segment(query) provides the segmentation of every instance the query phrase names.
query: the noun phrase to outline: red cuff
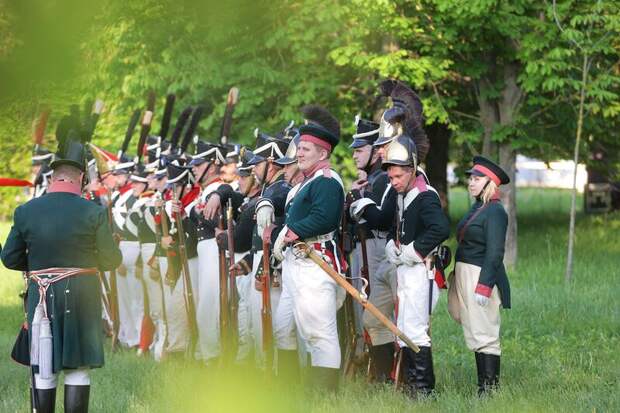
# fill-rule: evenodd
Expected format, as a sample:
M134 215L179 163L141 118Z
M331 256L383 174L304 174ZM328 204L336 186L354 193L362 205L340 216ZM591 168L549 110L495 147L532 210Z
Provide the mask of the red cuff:
M284 241L287 242L291 242L296 240L300 237L296 234L290 229L288 229L286 235L285 233Z
M475 290L475 293L482 295L489 298L492 292L492 288L489 287L485 285L478 283Z

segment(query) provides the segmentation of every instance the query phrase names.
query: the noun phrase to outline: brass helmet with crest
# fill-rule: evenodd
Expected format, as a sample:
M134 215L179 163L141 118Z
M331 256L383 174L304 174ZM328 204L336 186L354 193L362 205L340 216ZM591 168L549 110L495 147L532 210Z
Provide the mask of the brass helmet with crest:
M407 159L407 165L414 166L424 161L430 146L424 128L423 106L421 100L413 90L403 82L396 80L385 80L380 85L381 93L385 96L390 97L392 106L383 113L379 127L379 136L374 143L375 147L387 145L384 163L397 160L399 165ZM410 156L404 157L404 150L410 151ZM391 143L395 145L390 148Z
M388 143L385 149L385 154L382 163L382 168L385 170L394 165L399 166L411 167L415 170L418 165L418 158L416 145L408 136L401 134Z

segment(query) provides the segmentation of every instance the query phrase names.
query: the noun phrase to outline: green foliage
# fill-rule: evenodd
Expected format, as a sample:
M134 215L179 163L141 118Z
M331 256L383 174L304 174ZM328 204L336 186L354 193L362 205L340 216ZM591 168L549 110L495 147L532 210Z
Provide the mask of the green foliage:
M410 83L423 98L427 123L446 122L453 132L452 158L456 161L480 150L488 104L493 105L492 143L509 142L521 152L548 160L569 156L575 117L572 101L577 87L575 41L586 41L580 33L585 24L611 33L589 47L596 56L588 93L587 147L614 145L613 125L617 125L620 109L618 94L618 6L613 2L563 0L557 5L565 31L560 35L551 12L551 4L534 0L497 1L483 0L342 0L326 4L321 0L234 1L108 0L98 5L45 3L35 10L0 0L0 140L15 142L1 157L5 162L10 154L19 154L19 160L27 156L31 121L44 102L53 109L47 136L53 138L54 125L70 104L101 97L107 106L95 133L94 142L114 150L119 146L132 110L144 107L149 89L158 95L154 130L157 131L166 93L178 94L175 116L187 105L205 104L207 111L198 131L207 140L217 140L227 92L232 85L241 90L232 131L232 141L250 144L255 126L274 134L292 120L300 121L299 106L318 102L332 110L343 123L343 144L349 143L355 114L374 117L386 103L377 97L377 81L393 76ZM517 91L522 94L515 104L506 103L507 83L506 68L514 68ZM343 176L354 176L354 167L347 159L345 144L335 152ZM592 8L604 7L599 18Z

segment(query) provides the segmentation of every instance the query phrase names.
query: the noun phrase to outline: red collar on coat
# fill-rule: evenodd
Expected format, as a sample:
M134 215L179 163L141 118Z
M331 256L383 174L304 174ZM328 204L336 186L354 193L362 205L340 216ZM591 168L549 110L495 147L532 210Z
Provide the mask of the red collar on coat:
M80 186L74 183L66 181L55 181L50 184L47 192L49 193L62 192L71 193L76 195L81 196L82 192Z

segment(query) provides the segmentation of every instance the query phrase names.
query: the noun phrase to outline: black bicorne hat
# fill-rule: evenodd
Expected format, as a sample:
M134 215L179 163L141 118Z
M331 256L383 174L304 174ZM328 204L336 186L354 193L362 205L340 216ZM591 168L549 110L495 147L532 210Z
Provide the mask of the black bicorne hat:
M251 150L246 147L241 147L239 155L239 162L237 165L237 175L241 177L250 175L254 166L253 164L250 164L250 162L255 156Z
M274 137L262 132L257 127L254 132L254 135L256 139L256 145L252 152L254 156L249 162L252 166L269 159L275 161L283 157L288 145L288 140L284 138Z
M168 179L167 184L183 185L188 183L190 176L191 172L191 168L185 164L183 158L177 158L172 160L168 163L166 167Z
M32 166L45 165L49 165L55 155L50 151L37 145L33 150L32 159Z
M485 176L489 178L493 181L498 185L508 184L511 181L508 175L501 167L490 160L482 156L474 156L473 160L474 166L469 170L465 172L468 174L478 176Z
M289 142L288 146L285 153L283 157L275 161L275 163L282 166L292 164L297 162L297 150L300 140L301 136L298 131Z
M358 114L355 119L356 132L353 136L353 141L350 147L354 149L368 145L373 145L379 136L379 124L370 120L362 119Z
M134 169L129 179L132 181L137 182L147 183L148 181L147 177L150 173L149 169L146 168L145 165L139 164L137 164Z
M123 153L118 159L117 163L112 170L112 174L117 175L128 174L132 171L136 164L130 157Z
M195 142L195 154L191 156L191 159L188 166L193 166L198 165L205 162L213 162L217 164L221 164L226 163L225 154L226 149L219 145L203 141L204 140L199 140Z
M231 163L235 163L235 164L239 163L240 158L241 144L227 143L223 145L226 151L224 155L225 155L225 163L229 164Z

